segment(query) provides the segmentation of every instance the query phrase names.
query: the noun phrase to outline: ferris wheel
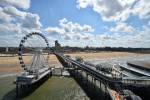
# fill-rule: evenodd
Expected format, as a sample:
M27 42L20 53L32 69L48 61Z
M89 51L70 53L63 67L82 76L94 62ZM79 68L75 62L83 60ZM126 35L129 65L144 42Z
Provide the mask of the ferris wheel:
M25 71L37 70L45 67L49 67L48 61L49 59L49 45L48 41L45 36L40 33L36 32L31 32L33 33L30 33L24 36L21 40L19 45L18 56L19 62L21 65L21 66L24 70Z

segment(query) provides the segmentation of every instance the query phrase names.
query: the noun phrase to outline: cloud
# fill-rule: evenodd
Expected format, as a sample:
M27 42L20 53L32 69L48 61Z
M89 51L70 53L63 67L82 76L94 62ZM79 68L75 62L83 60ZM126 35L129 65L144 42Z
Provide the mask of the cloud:
M94 11L100 14L103 20L107 21L116 20L120 19L121 17L119 16L120 14L126 7L120 4L120 2L116 0L77 0L77 8L81 9L82 8L86 8L87 6L92 7L93 11Z
M132 26L128 25L127 24L122 22L118 22L116 26L115 27L111 27L110 30L110 32L114 32L127 33L131 33L135 32L135 30Z
M62 36L65 32L65 30L57 27L49 27L44 30L48 33L50 33L48 34L53 36L54 35L58 35L62 34Z
M0 0L0 5L5 6L11 5L19 8L28 9L30 6L30 0Z
M41 25L42 26L40 22L40 18L38 14L34 14L32 13L19 10L16 8L12 6L6 6L2 8L0 8L0 13L1 13L0 17L0 21L1 19L4 24L6 23L4 22L7 22L15 24L20 23L21 26L28 29L40 29Z
M112 36L108 34L102 34L100 35L99 36L100 40L105 41L112 39Z
M67 40L72 39L80 40L81 39L85 39L85 40L90 38L91 35L89 34L95 31L94 30L91 26L84 24L86 25L81 25L78 23L74 23L70 21L69 22L66 18L62 18L64 19L59 20L59 27L49 27L44 30L48 33L50 34L48 35L55 36L60 36Z
M27 12L20 11L16 8L12 6L7 6L5 7L4 7L3 11L7 14L14 17L24 17L26 13Z
M150 9L150 4L149 0L79 0L75 1L77 2L77 7L78 9L90 7L94 10L92 11L99 13L101 17L104 21L123 21L127 20L130 16L131 14L139 16L141 19L146 18L144 19L150 18L150 11L149 7Z
M40 18L38 14L34 14L26 11L30 6L30 0L22 0L24 1L18 0L1 0L0 3L0 35L1 41L0 46L4 45L6 42L7 41L13 41L8 44L11 44L17 46L21 37L30 32L35 31L40 31L42 24L40 22Z
M88 25L84 24L86 25L81 26L81 25L77 23L69 22L66 18L62 18L64 19L59 20L59 26L63 28L66 32L71 32L69 33L75 34L79 32L86 32L87 33L92 32L95 30L93 29L92 28L92 27Z
M15 25L17 24L6 23L4 24L0 24L0 34L1 36L5 35L12 35L13 32L15 35L17 33L21 33L21 28L19 24ZM11 34L10 34L10 33L11 33Z
M22 25L22 27L29 28L30 29L35 28L33 29L37 28L38 29L42 26L39 20L40 20L40 18L37 14L33 14L29 12L27 12L21 11L16 8L12 6L6 6L6 8L5 6L3 10L5 13L6 14L12 17L12 19L16 19L15 20L20 22Z
M8 22L12 21L12 17L4 12L3 8L0 7L0 21L4 22Z
M104 46L115 46L134 47L150 47L150 38L148 34L150 33L150 29L148 29L149 25L150 13L150 4L149 0L108 0L77 0L77 8L80 9L90 7L94 10L93 11L99 14L103 20L104 21L114 21L116 22L116 26L111 26L106 33L101 34L96 36L95 39L98 43ZM146 19L148 20L147 26L142 27L142 26L139 28L134 27L128 24L126 21L131 15L140 17L139 18L139 20Z
M40 20L40 18L37 14L27 13L26 14L26 15L22 21L22 27L29 28L30 29L34 28L35 29L40 29L40 28L42 25L39 20Z
M119 47L145 47L149 48L150 46L150 37L149 35L150 31L149 27L145 26L142 26L144 27L140 30L136 29L136 32L131 34L124 33L120 32L116 31L118 32L111 32L111 34L107 33L99 34L97 37L99 38L95 40L98 42L98 41L103 44L100 45L104 46Z
M139 16L141 19L149 19L150 17L150 8L149 10L150 6L150 1L148 0L140 0L137 2L136 3L133 7L133 9L132 13Z

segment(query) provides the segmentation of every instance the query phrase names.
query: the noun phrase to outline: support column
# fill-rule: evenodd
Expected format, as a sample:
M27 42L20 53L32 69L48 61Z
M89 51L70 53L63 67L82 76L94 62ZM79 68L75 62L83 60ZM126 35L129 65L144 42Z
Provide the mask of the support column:
M81 82L83 78L83 72L81 68Z
M16 84L16 94L17 98L19 94L19 87L17 82Z
M76 74L78 80L78 69L76 69Z
M96 79L94 77L94 89L96 89Z
M62 75L62 71L63 69L61 67L61 77Z
M104 85L105 89L105 98L107 98L107 88L106 84Z
M100 85L100 90L101 88L101 81L99 81Z
M88 74L86 72L86 84L88 84Z
M76 66L74 69L74 76L76 79Z
M91 75L92 79L92 84L94 82L93 79L93 77Z

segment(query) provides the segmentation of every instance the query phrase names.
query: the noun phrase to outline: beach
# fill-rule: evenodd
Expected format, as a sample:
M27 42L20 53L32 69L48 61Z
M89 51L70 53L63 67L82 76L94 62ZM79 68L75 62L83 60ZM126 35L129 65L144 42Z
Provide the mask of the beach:
M77 53L72 53L66 54L64 55L69 55L73 58L77 57L81 57L85 60L94 60L101 59L99 60L104 59L110 59L118 57L122 57L133 56L144 55L142 54L133 53L125 52L101 52L95 53L79 52L75 52ZM0 57L0 74L11 73L15 73L17 74L21 72L22 70L23 72L23 70L20 65L19 63L18 56L13 56L15 57L11 56L13 57ZM57 59L55 55L50 54L49 57L49 63L50 67L60 67L62 66ZM23 58L26 65L26 63L28 64L30 62L31 58L31 56L24 56Z

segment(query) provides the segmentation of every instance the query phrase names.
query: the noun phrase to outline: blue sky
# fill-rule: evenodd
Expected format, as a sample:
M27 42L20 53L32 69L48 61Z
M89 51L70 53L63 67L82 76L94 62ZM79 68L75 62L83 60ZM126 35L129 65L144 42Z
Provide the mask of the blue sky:
M87 24L93 27L94 27L95 31L97 31L93 33L95 34L100 32L98 31L105 31L105 26L110 26L114 24L115 23L107 22L103 22L100 18L99 14L96 13L92 11L93 10L89 7L86 9L84 9L80 10L76 8L76 0L45 0L43 3L43 0L38 0L38 3L37 0L32 0L31 5L32 5L29 9L30 12L34 13L38 13L40 17L40 20L43 25L44 28L51 26L55 27L56 26L57 26L59 22L57 21L63 18L65 18L70 21L80 23L82 25Z
M82 47L86 46L103 47L107 46L116 47L150 47L150 28L149 30L150 24L150 1L148 0L89 0L22 0L1 0L0 3L0 46L18 46L20 39L26 34L30 32L37 31L41 32L49 39L50 45L54 45L54 40L58 40L62 45L77 46Z

